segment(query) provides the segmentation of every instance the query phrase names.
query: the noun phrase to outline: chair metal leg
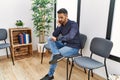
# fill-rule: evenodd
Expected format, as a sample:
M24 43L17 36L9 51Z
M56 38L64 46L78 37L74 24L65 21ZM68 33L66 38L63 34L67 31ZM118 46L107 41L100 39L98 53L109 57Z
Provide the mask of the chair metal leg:
M9 48L11 55L11 57L13 65L15 65L14 61L13 54L10 47Z
M68 60L69 65L70 64L70 60Z
M41 56L41 65L43 61L43 55L44 53L42 51Z
M8 49L6 47L7 58L9 58L8 51Z
M87 73L85 68L84 67L84 72Z
M67 58L66 70L66 80L68 80L68 70L69 58Z
M105 57L104 62L105 69L107 80L109 80L109 77L106 64L106 59Z
M107 80L109 80L109 78L107 68L106 64L105 63L105 68Z
M89 68L88 73L88 80L90 80L90 72L91 70Z
M70 80L73 67L74 67L74 61L72 57L72 62L70 71L69 76L68 80L69 79Z
M93 78L93 70L91 70L91 75Z
M41 65L43 61L44 50L44 47L43 47L41 55Z

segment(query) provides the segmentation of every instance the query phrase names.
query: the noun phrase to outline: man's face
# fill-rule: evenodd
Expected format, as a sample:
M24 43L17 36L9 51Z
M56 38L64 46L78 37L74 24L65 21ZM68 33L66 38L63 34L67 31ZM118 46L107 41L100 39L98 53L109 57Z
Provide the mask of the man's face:
M60 24L65 24L68 18L67 14L61 13L59 13L58 16L58 20Z

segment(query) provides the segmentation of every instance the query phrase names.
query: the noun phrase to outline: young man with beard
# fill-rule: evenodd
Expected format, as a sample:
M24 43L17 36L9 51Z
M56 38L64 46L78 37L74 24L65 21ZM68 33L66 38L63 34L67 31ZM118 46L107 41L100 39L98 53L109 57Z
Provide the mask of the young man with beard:
M50 80L54 79L54 74L57 64L57 62L64 58L65 57L72 56L70 55L78 54L78 52L80 48L80 35L78 25L77 23L73 21L68 19L68 13L66 9L65 8L61 8L57 13L58 13L58 25L56 29L53 33L53 36L48 38L48 44L50 48L52 53L51 60L49 61L50 67L48 73L41 79L39 80ZM62 37L58 38L59 35L62 35Z

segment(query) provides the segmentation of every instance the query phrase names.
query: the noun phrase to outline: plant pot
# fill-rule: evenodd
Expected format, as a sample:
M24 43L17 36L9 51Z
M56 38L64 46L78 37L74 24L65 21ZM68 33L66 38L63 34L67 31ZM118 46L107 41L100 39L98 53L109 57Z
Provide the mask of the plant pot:
M45 43L45 31L39 31L39 43Z

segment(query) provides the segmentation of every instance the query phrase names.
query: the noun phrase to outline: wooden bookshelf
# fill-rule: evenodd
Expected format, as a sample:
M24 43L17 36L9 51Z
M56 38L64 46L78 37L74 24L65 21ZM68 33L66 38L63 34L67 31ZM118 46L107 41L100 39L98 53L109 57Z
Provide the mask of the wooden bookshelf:
M33 54L32 45L32 33L30 28L9 28L9 32L10 38L11 49L12 55L14 60L17 59L18 56L20 60L21 55L22 56L29 55L29 56ZM29 34L29 43L20 43L19 40L18 35L21 34L24 33Z

